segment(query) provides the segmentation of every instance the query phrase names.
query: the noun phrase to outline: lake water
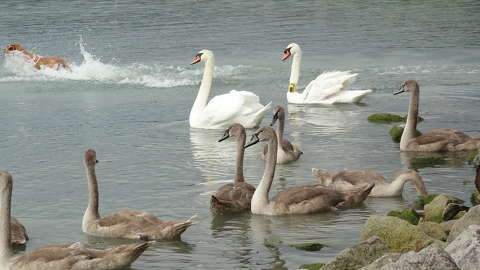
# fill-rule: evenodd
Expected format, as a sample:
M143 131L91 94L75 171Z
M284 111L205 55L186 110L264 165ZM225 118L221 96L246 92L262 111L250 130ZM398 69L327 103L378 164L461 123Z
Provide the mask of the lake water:
M254 91L262 101L287 106L286 99L290 62L282 63L280 58L287 43L298 42L304 51L300 88L321 72L331 70L349 70L360 73L352 88L374 90L361 104L334 106L288 106L287 127L288 138L305 152L298 162L277 167L272 193L290 186L316 183L309 169L316 166L334 172L345 168L375 170L390 179L395 172L407 167L409 157L403 156L388 135L389 126L366 122L367 115L377 112L407 113L408 95L391 96L405 79L417 79L421 86L420 113L426 120L418 126L422 131L443 127L456 128L480 137L480 2L476 0L398 1L271 1L178 1L4 1L0 2L0 46L16 42L39 55L58 55L71 63L74 72L37 71L9 57L0 57L0 169L9 171L14 177L13 214L25 224L31 237L27 251L45 244L72 241L87 242L98 248L111 247L124 241L88 237L81 232L81 221L88 197L82 161L84 150L94 148L97 152L102 214L106 215L122 209L147 210L164 219L184 220L197 213L200 223L188 229L180 241L158 242L132 265L132 269L294 269L303 263L326 262L338 252L358 241L362 225L369 215L381 214L410 205L417 195L413 187L408 185L402 198L369 198L362 207L330 213L303 216L269 217L249 215L214 218L209 210L209 196L223 184L233 179L235 140L217 143L224 131L190 130L187 118L198 88L203 65L188 65L196 52L207 47L215 53L217 64L212 94L216 95L233 89ZM420 170L429 191L435 193L445 192L467 200L474 186L463 181L473 179L473 169L463 161L450 158L446 165ZM257 186L264 167L259 157L261 145L247 149L245 160L245 179ZM288 245L308 241L320 242L329 246L318 252L299 251ZM270 123L269 113L262 123Z

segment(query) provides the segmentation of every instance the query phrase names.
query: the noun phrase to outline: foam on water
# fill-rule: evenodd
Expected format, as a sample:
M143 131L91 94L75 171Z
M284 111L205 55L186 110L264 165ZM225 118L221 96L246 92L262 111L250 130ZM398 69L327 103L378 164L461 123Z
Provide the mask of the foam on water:
M181 86L195 85L200 82L203 70L203 66L199 66L195 69L190 69L185 67L159 64L148 65L139 63L135 63L127 65L121 65L113 62L107 63L102 62L100 58L88 52L82 42L80 42L80 50L83 60L81 64L69 63L72 72L63 69L57 70L47 68L40 70L35 70L33 66L33 62L26 59L21 54L7 55L4 58L3 67L0 71L0 82L19 81L57 81L66 80L89 81L118 84L132 84L158 88ZM227 65L215 67L215 77L225 79L232 78L248 69L248 66L240 65L237 66Z

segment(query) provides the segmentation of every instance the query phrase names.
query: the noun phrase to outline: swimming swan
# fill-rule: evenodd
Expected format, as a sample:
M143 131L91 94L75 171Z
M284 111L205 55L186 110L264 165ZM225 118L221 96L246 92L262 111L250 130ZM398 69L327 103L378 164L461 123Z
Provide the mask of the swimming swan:
M403 83L398 91L393 94L396 95L405 92L411 93L406 125L400 142L400 150L403 151L429 152L440 151L451 151L474 150L480 148L480 137L471 137L464 132L452 129L436 129L417 137L415 137L419 104L419 96L420 92L418 82L414 80L408 80Z
M122 269L132 264L148 247L152 243L148 242L137 244L123 245L118 247L105 250L90 249L79 243L71 243L48 245L44 246L18 256L14 256L10 243L10 214L11 208L12 178L10 174L4 171L0 171L0 269L5 270L67 270Z
M235 124L226 130L223 137L218 141L220 142L232 137L236 137L237 153L235 172L235 178L233 183L226 184L219 188L215 194L211 196L210 205L212 210L215 214L241 212L250 209L252 197L256 189L251 185L245 182L243 172L244 148L246 140L246 135L244 127L239 124Z
M356 90L344 91L347 86L354 82L358 74L347 71L340 71L324 72L315 79L309 83L302 93L297 92L297 87L300 74L300 66L302 54L302 51L299 45L295 43L291 43L286 47L282 59L283 61L293 55L292 66L287 95L287 99L289 103L302 104L324 104L347 103L355 103L360 102L363 97L372 92L372 90Z
M406 182L410 182L415 185L416 188L419 195L427 195L427 191L421 176L414 170L405 170L397 173L392 182L388 182L385 178L376 172L365 170L344 170L333 175L323 170L312 168L312 172L318 179L322 185L329 186L342 191L347 191L359 186L366 184L374 183L375 185L369 195L372 197L388 197L401 196Z
M276 196L269 200L269 193L273 180L276 165L277 143L277 138L273 128L267 126L260 128L255 132L250 141L245 147L246 148L261 141L267 141L269 150L267 156L264 173L251 201L251 212L255 214L270 215L303 214L331 211L344 206L362 202L368 195L375 184L368 185L357 190L348 193L340 192L322 185L307 185L288 188L278 192Z
M148 212L133 210L124 210L107 217L101 218L98 210L99 206L99 196L97 180L95 170L95 165L98 161L96 159L96 152L90 149L85 152L84 159L89 191L90 195L89 199L88 206L83 217L82 227L82 231L88 234L96 236L105 237L134 239L147 240L167 240L179 238L180 236L187 228L196 223L190 219L186 221L176 222L178 221L163 221Z
M274 108L274 112L273 119L271 125L272 127L278 119L278 123L279 122L276 128L276 133L278 142L277 157L277 164L284 164L289 162L298 160L303 153L297 147L292 145L288 140L283 138L284 129L285 121L285 112L283 107L277 106ZM265 145L264 149L262 153L262 159L265 160L267 156L268 150L268 145Z
M258 126L265 114L270 108L270 103L265 106L259 103L259 97L252 92L244 91L239 91L233 90L226 94L216 96L207 103L212 83L215 61L213 53L208 50L201 50L194 58L191 63L192 65L201 62L205 62L205 68L199 90L197 96L190 112L189 121L191 127L209 129L222 129L227 128L234 123L238 123L242 125L246 128L252 128Z

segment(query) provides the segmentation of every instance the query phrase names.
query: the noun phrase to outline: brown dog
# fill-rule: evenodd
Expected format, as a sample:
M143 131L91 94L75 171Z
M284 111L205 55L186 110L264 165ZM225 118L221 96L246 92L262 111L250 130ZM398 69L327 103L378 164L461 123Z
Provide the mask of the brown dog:
M67 70L72 71L71 69L66 62L62 58L55 56L45 57L41 57L37 55L34 55L26 50L22 48L20 44L10 44L4 49L4 53L7 54L16 51L23 53L26 59L31 60L35 63L34 67L38 70L40 70L42 66L45 66L53 69L56 65L56 70L59 70L60 66Z

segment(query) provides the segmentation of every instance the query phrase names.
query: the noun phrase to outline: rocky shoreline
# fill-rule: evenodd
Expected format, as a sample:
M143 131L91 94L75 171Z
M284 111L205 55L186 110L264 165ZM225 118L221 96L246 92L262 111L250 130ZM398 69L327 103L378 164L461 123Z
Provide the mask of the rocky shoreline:
M342 251L332 260L325 264L318 263L301 265L299 269L344 270L387 270L400 269L415 270L419 269L430 270L476 270L480 268L480 205L468 208L460 199L444 194L423 196L416 200L413 208L409 208L399 211L392 211L386 216L373 215L368 218L363 227L361 234L362 242Z

